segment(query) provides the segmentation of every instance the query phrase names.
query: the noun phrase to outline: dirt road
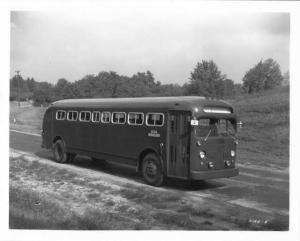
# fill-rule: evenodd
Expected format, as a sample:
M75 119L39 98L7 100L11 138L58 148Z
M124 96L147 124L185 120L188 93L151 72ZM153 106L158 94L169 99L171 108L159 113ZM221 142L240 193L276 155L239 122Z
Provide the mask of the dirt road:
M12 189L24 185L36 187L40 180L35 180L34 176L23 175L27 167L34 170L35 166L30 166L33 161L48 168L60 169L77 174L76 178L64 180L74 185L75 179L81 177L88 178L92 182L98 181L103 186L109 186L110 191L105 192L106 196L96 202L91 196L86 195L87 202L93 199L100 209L104 210L100 204L102 200L110 199L114 201L112 196L117 197L129 207L124 211L118 209L118 215L128 216L127 209L143 210L150 214L149 219L142 215L137 211L130 214L133 220L143 224L140 229L212 229L216 230L223 229L238 230L242 229L277 230L288 230L289 202L289 176L288 169L268 168L270 167L239 164L240 176L229 179L220 179L201 182L192 185L188 182L175 180L168 180L162 188L156 188L145 185L141 177L132 170L110 163L109 167L100 165L84 157L77 157L74 163L69 165L63 165L53 162L51 152L40 148L41 137L37 135L32 135L11 131L10 136L11 160L12 164L11 171L12 178L10 185ZM184 213L190 222L179 223L169 220ZM48 185L43 179L44 192L50 192L53 187ZM113 229L132 229L132 226L127 227L123 222L123 226L118 226ZM108 212L113 212L115 205L104 209ZM20 158L31 164L21 166ZM78 190L84 193L86 182ZM23 178L17 178L13 175L13 170ZM39 168L42 172L46 168Z

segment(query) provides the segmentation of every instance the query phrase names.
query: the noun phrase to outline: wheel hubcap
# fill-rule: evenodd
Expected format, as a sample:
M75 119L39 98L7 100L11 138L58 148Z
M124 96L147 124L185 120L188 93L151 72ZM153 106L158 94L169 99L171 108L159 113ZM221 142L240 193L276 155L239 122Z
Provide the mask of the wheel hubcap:
M146 173L148 177L152 177L152 178L156 176L157 174L157 166L152 161L148 161L147 164L146 169Z

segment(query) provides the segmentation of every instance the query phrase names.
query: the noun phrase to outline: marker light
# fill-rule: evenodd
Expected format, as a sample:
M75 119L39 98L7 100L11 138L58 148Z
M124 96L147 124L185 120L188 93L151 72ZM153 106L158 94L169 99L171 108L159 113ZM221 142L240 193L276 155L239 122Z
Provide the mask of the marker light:
M198 140L196 143L196 144L198 147L201 146L201 142Z
M204 151L200 151L199 154L200 158L202 159L206 158L204 157L206 156Z
M213 168L214 166L212 162L209 162L208 165L209 168Z
M230 114L232 113L230 109L226 108L210 107L205 107L204 109L203 107L203 111L206 113L215 113L226 114Z
M230 167L231 165L231 161L228 160L225 162L227 167Z
M234 157L235 155L235 151L233 150L231 150L231 156Z

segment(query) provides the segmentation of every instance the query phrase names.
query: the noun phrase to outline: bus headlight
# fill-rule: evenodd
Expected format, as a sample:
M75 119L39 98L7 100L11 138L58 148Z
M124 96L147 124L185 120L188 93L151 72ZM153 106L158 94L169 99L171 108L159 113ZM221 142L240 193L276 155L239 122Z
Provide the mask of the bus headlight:
M200 158L203 159L205 158L206 154L204 151L200 151L199 154Z
M234 157L235 155L235 151L233 150L231 150L231 157Z
M225 162L226 166L229 167L231 166L231 162L232 161L228 160L226 161Z

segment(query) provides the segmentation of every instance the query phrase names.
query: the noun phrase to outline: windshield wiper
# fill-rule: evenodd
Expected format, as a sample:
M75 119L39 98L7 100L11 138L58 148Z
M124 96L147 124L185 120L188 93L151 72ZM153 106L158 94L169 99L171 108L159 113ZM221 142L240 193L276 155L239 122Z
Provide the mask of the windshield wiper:
M205 142L210 135L212 130L213 129L210 129L207 135L204 140Z
M236 136L232 134L228 133L229 136L233 139L236 144L238 144L238 140Z

